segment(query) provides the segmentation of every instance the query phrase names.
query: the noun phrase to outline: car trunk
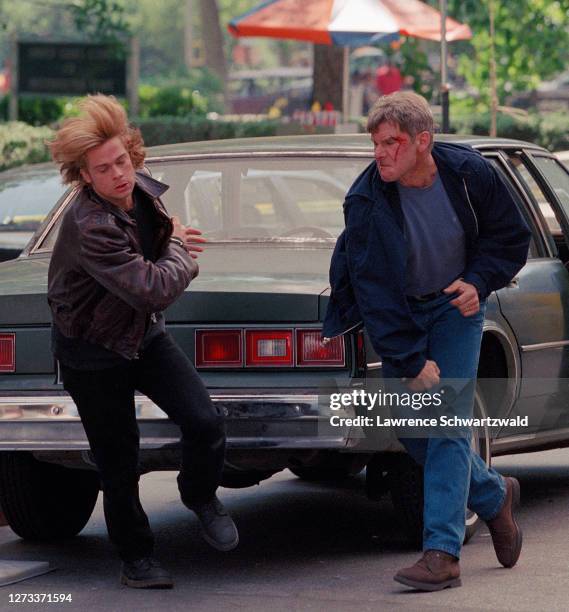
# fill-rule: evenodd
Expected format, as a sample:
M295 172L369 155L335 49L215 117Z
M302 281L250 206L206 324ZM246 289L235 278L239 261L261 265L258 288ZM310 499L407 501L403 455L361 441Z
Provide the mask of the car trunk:
M208 245L199 258L200 273L181 297L165 312L169 329L193 361L195 350L195 330L202 327L277 328L319 327L319 298L328 285L327 274L331 251L329 245L289 244L268 246L262 243ZM50 314L46 299L48 259L30 257L0 264L0 332L16 331L16 374L51 374L55 370L50 348ZM256 369L237 368L230 370L205 370L201 372L208 386L217 388L318 386L323 369L276 368ZM3 376L3 385L9 384Z
M198 321L215 323L246 322L256 323L271 322L277 323L316 322L319 318L319 295L328 287L328 269L331 253L330 246L318 247L301 244L270 244L256 242L240 244L216 244L207 246L205 252L199 256L200 273L183 296L167 310L167 320L173 323Z

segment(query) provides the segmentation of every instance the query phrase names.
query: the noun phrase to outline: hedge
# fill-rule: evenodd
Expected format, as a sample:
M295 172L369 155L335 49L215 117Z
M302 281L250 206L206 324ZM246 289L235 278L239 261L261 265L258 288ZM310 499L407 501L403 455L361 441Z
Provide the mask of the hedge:
M137 119L132 122L141 129L146 146L192 141L258 136L270 136L276 134L278 122L264 119L219 120L200 116L190 115L186 118L166 117L150 119ZM21 122L0 123L0 170L27 163L35 163L49 160L50 156L45 141L53 137L54 131L48 127L34 127Z
M8 123L0 124L0 170L27 163L36 163L50 160L50 158L48 150L45 141L52 137L54 131L47 127L34 127L21 122L12 122Z
M243 119L239 120L219 119L213 119L202 116L190 115L185 118L177 117L166 117L147 119L137 119L132 122L140 128L146 146L194 141L263 136L272 136L276 135L279 122L275 120L261 119Z
M276 136L280 124L278 120L270 120L262 116L232 117L217 118L190 114L185 117L172 117L140 118L133 121L141 130L146 146L192 141L261 136ZM562 113L552 113L545 115L534 114L522 117L501 113L498 118L498 135L502 137L525 140L539 144L553 151L569 149L569 115ZM21 122L0 123L0 170L26 163L34 163L49 160L49 154L45 143L53 134L53 130L47 127L34 127ZM460 116L453 116L451 107L451 125L454 132L464 134L489 134L490 115L473 113Z
M500 113L497 118L497 133L499 137L523 140L535 143L553 151L569 149L569 116L563 113L531 114L521 116L516 114ZM490 113L475 114L453 117L451 108L451 128L454 133L464 134L487 135L490 129Z

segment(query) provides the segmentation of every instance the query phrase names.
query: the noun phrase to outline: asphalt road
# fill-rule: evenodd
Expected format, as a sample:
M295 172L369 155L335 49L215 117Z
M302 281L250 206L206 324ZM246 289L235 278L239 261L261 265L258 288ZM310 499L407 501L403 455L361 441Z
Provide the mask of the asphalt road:
M164 609L202 611L240 610L270 612L300 610L352 611L369 610L514 610L518 611L567 610L569 598L569 449L497 459L494 464L504 473L518 476L522 485L522 509L519 516L524 532L524 549L518 566L508 571L496 562L488 532L483 528L463 550L462 567L463 587L435 593L419 593L406 590L391 579L394 571L415 561L419 554L408 548L389 501L371 502L364 496L362 476L339 487L310 484L300 481L287 471L256 487L242 490L222 489L220 495L240 526L241 544L237 550L229 553L214 552L200 538L196 519L179 502L173 472L145 475L142 480L142 500L157 536L156 555L173 574L177 584L172 591L138 591L118 585L119 564L106 537L100 499L90 523L78 538L62 544L39 545L23 542L7 527L0 527L0 560L50 561L57 571L0 589L0 610L140 611ZM63 604L10 604L10 593L70 593L74 601Z

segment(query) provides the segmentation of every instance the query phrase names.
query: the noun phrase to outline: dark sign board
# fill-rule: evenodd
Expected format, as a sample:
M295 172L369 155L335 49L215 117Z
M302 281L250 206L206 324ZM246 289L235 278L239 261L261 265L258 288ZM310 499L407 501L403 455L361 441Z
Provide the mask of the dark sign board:
M126 58L118 57L116 47L98 44L36 42L32 43L18 42L18 93L25 94L80 95L91 93L100 93L126 96Z

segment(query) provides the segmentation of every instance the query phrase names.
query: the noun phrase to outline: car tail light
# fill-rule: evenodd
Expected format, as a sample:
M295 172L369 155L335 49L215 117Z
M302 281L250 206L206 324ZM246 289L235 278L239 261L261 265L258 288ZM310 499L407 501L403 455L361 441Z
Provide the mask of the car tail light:
M11 333L0 334L0 372L15 372L15 334Z
M196 367L241 367L243 364L242 347L242 335L241 330L196 330L195 357Z
M344 341L343 336L336 337L331 339L328 344L324 345L321 340L321 330L297 330L297 366L343 366L345 362L344 355Z
M291 330L246 330L246 357L245 362L246 366L293 366L293 335Z

